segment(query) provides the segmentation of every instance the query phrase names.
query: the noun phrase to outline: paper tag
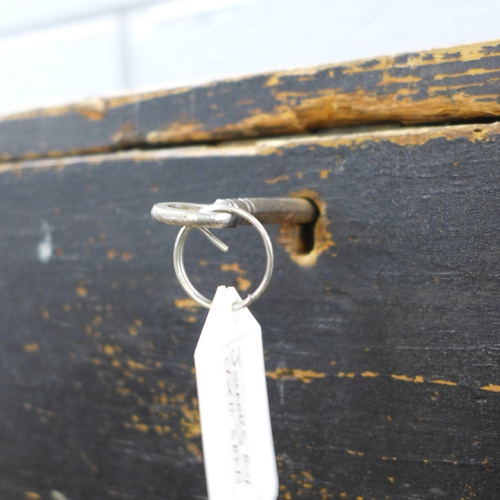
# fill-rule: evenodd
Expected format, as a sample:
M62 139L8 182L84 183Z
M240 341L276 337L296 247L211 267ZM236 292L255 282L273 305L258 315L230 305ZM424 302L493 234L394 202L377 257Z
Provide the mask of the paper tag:
M202 434L203 451L209 498L213 500L276 500L278 493L278 478L271 426L263 354L262 335L260 326L247 308L232 312L232 304L241 299L234 288L221 286L217 290L195 352L196 376Z

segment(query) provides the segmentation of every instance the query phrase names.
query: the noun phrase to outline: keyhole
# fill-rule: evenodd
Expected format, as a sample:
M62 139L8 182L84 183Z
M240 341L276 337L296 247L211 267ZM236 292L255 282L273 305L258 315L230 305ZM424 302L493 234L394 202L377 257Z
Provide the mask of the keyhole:
M313 200L309 199L307 200L314 206L315 210L315 217L313 222L306 224L301 224L299 227L297 247L297 253L303 255L310 253L315 247L315 227L320 213L318 208L316 204Z
M328 228L328 220L326 216L326 205L317 192L308 189L304 189L290 194L291 196L303 198L309 200L315 208L316 214L315 220L311 223L302 225L286 223L282 224L278 241L286 249L293 261L304 267L310 267L314 265L320 255L336 245L332 234ZM330 251L332 257L336 257L336 252Z

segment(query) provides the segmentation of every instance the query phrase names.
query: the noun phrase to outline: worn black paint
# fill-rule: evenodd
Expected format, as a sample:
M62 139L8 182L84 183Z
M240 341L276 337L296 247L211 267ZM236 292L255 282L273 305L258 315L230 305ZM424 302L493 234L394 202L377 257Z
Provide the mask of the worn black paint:
M150 220L149 211L154 202L170 200L209 202L219 197L281 196L302 188L315 189L328 206L329 229L336 243L311 269L300 267L276 244L276 267L270 288L251 309L263 326L267 371L290 367L326 374L307 384L295 379L268 380L280 481L293 498L356 498L371 499L498 498L500 394L479 389L489 384L500 385L498 292L500 240L500 147L495 136L486 141L431 139L425 145L402 146L387 142L368 142L359 147L295 147L277 155L257 157L205 157L143 162L114 159L98 165L85 161L58 171L34 168L0 174L0 497L25 499L25 492L38 492L44 500L56 489L72 500L116 498L144 500L205 498L203 463L185 447L193 442L201 446L199 437L187 438L182 423L181 402L171 402L174 395L183 394L188 405L196 395L191 358L206 312L191 313L176 307L173 300L185 298L174 276L170 261L176 230ZM235 285L236 273L221 273L218 251L201 237L188 241L188 266L199 286L207 293L224 280ZM250 228L220 231L220 235L234 250L247 278L256 283L262 273L263 253ZM48 264L36 259L44 220L50 226L55 253ZM147 432L125 427L134 414L149 427ZM424 376L423 384L396 380L392 375ZM153 398L166 391L170 401L160 409ZM265 180L287 173L291 180L267 185ZM147 371L126 368L128 359L146 365ZM160 421L172 430L159 436L153 427ZM128 333L136 319L142 322L135 337ZM96 339L84 332L88 324L102 336ZM435 385L435 378L455 382L457 386ZM122 349L111 356L105 353L106 344ZM121 379L132 395L118 395ZM332 169L327 179L320 179L319 170ZM25 345L38 344L37 352L26 352ZM366 370L380 374L375 378L361 377ZM161 409L170 415L166 420L157 416ZM123 368L113 367L111 359L117 359ZM164 380L168 386L164 391L157 385ZM274 240L279 230L269 227ZM123 261L123 251L134 255ZM196 315L195 324L184 319Z
M427 100L440 96L449 99L452 109L454 96L461 101L478 102L500 93L500 45L485 44L476 59L462 60L459 52L448 53L441 63L410 63L422 54L411 53L395 57L393 67L377 69L378 59L350 65L325 67L312 74L278 74L279 84L269 84L270 74L251 77L233 81L220 82L158 97L145 97L107 109L100 120L90 119L79 111L81 105L70 106L63 112L51 117L43 111L29 118L0 120L0 159L11 159L114 150L149 145L148 135L152 132L172 131L184 126L207 133L206 142L232 140L243 137L254 137L307 132L339 124L334 116L326 120L322 115L309 123L288 124L286 119L273 122L243 126L242 122L257 115L276 115L281 107L285 106L300 113L303 101L319 99L329 91L355 99L355 93L361 89L370 97L380 99L389 98L385 106L391 105L390 96L403 89L408 91L394 99L423 103ZM418 117L412 112L406 121L435 122L445 122L483 117L492 118L495 112L485 113L484 109L471 110L466 116L455 117L451 114L435 109L431 105L429 113ZM355 107L365 112L356 124L405 121L395 110L393 120L390 115L369 117L374 103L359 101ZM194 139L180 136L164 142L188 142ZM386 76L400 79L410 77L414 79L391 82L383 82ZM422 60L433 60L433 54L422 55ZM339 105L345 107L346 100Z

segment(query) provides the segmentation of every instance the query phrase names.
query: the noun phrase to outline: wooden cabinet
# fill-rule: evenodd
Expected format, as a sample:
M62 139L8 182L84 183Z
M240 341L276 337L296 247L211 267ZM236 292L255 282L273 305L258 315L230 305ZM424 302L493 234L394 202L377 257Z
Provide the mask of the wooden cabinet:
M175 200L209 203L220 197L304 196L315 200L320 210L312 253L300 254L295 228L268 226L277 257L273 279L265 295L251 307L263 328L272 421L283 499L498 499L500 384L499 302L500 204L500 44L488 43L310 70L274 74L180 90L95 101L5 118L0 124L0 286L0 496L7 499L54 500L112 499L139 500L206 498L192 353L207 312L186 298L172 271L171 254L177 230L152 221L148 213L155 202ZM237 286L243 293L259 282L266 257L251 227L219 232L232 251L224 257L200 236L190 235L185 260L196 285L208 295L221 283Z

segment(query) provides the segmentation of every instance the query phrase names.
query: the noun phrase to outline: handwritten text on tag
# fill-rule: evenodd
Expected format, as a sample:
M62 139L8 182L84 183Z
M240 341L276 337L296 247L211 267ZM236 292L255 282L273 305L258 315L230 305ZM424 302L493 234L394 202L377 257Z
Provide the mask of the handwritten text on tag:
M261 327L247 309L232 311L233 302L241 300L234 288L219 287L215 296L195 352L196 375L202 432L203 448L208 491L210 500L275 500L278 495L278 480L270 420L263 354Z

